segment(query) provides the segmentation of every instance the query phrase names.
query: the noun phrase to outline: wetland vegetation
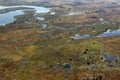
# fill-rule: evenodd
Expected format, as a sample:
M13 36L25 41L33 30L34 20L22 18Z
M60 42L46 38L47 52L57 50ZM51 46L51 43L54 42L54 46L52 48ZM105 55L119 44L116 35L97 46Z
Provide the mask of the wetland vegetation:
M57 1L59 0L41 1L25 2L23 3L18 0L20 3L19 5L11 1L7 3L0 0L1 3L4 3L4 5L10 5L14 3L14 5L10 6L0 6L0 80L119 80L120 72L120 19L119 15L120 11L120 1L116 2L92 2L88 1L82 2L81 0L75 1L69 0L65 0ZM44 6L45 7L41 7L41 5Z

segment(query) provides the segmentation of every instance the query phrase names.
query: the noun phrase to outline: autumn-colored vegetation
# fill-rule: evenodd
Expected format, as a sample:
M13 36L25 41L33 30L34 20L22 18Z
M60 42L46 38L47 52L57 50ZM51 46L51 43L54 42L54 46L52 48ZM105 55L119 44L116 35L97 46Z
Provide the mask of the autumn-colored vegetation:
M120 49L119 51L120 44L119 39L120 41L120 36L102 37L93 37L85 39L84 38L78 39L69 38L71 37L69 36L74 36L75 34L79 34L83 35L86 34L90 34L91 36L95 36L101 33L106 31L108 29L114 30L119 29L119 6L114 8L108 8L109 6L105 3L106 8L104 8L99 5L90 5L89 9L88 10L88 5L76 6L76 7L71 4L60 3L58 4L57 2L56 6L51 6L53 7L53 11L60 11L54 15L50 15L50 13L42 14L38 14L34 17L34 10L25 11L24 15L15 16L16 20L12 23L0 27L0 80L119 80L120 72ZM67 14L72 10L71 7L78 11L82 9L82 11L84 11L86 7L86 14L78 15L73 15L69 16L65 14ZM37 16L44 17L45 17L45 21L40 21L36 19ZM66 30L60 29L60 27L65 28L73 28L75 27L78 26L77 28L70 30L72 29ZM45 28L42 27L42 24L46 24L45 23L49 25ZM61 4L66 4L62 6L58 5ZM102 8L99 11L98 8ZM85 26L86 24L91 26ZM84 26L79 26L82 24ZM114 15L113 11L115 11ZM100 18L104 18L104 20L102 19ZM96 30L96 32L92 31ZM52 26L49 28L47 27Z

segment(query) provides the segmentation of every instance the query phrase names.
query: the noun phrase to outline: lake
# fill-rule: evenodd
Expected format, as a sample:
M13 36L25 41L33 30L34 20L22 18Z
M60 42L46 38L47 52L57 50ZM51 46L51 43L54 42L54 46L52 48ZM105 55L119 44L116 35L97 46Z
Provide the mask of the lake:
M14 10L16 11L11 11L4 13L0 13L0 25L4 25L3 26L9 23L11 23L15 20L14 17L15 16L24 14L23 10ZM31 8L35 10L37 14L38 13L46 13L50 11L50 8L40 7L36 6L32 6L23 5L19 6L0 6L0 10L8 9L13 8L21 8L19 7L23 8L21 7L26 8Z
M116 36L120 35L120 29L115 30L111 31L109 28L107 31L103 33L98 35L98 37L105 37L112 36Z
M98 36L91 36L88 34L81 36L79 35L81 34L75 34L75 35L70 37L70 38L78 40L76 39L84 39L89 38L102 37L106 37L115 36L119 36L120 34L120 29L114 30L113 31L110 29L108 29L108 30L102 33L97 35Z

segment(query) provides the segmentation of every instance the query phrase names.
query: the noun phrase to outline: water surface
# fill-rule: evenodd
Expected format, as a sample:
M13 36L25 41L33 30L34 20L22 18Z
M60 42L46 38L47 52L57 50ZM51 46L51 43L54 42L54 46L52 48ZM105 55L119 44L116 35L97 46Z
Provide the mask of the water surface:
M0 13L0 25L4 25L3 26L9 23L11 23L15 20L14 17L15 16L19 15L23 15L24 14L23 10L14 10L16 11L12 11L4 13ZM20 6L0 6L0 10L3 10L13 8L18 8L20 7L23 8L21 7L25 8L23 7L29 8L33 8L36 12L37 13L46 13L50 11L50 8L40 7L36 6L32 6L22 5Z
M112 36L116 36L120 35L120 29L115 30L111 31L109 28L107 31L103 33L98 35L98 37L105 37Z
M5 25L14 21L14 19L15 21L14 16L21 15L24 13L22 10L15 10L17 11L7 12L9 13L0 14L0 25Z

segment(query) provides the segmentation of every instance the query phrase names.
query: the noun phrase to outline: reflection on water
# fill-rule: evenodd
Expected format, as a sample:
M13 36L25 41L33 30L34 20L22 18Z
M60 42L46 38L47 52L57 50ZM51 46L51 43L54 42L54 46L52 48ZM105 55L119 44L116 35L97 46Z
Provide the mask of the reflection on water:
M78 35L80 34L75 34L75 35L70 37L70 38L75 39L79 39L86 38L84 39L89 38L91 37L91 36L87 34L82 36Z
M0 25L5 25L14 21L14 19L15 21L14 16L21 15L23 14L23 10L15 10L17 11L12 11L2 14L0 14ZM34 6L30 6L22 5L20 6L0 6L0 10L11 8L24 7L28 8L32 8L36 10L36 13L45 13L49 12L50 8L40 7ZM40 19L44 20L41 18L40 18Z
M98 37L103 37L112 36L116 36L120 35L120 29L112 31L109 29L107 31L103 33L98 35Z
M79 35L81 34L75 34L75 35L70 37L70 38L75 39L81 39L85 38L83 39L89 38L102 37L117 36L120 35L120 29L115 30L111 31L109 28L107 31L102 33L97 36L91 36L88 34L81 36Z
M16 10L18 11L7 12L9 13L0 14L0 25L5 25L14 21L15 20L14 17L15 16L25 13L21 10Z
M0 10L10 8L16 8L21 7L32 8L36 10L36 13L44 13L49 12L50 8L40 7L36 6L32 6L22 5L20 6L0 6Z
M37 17L38 20L43 21L46 19L43 17Z
M42 24L43 29L44 28L47 28L47 24Z

